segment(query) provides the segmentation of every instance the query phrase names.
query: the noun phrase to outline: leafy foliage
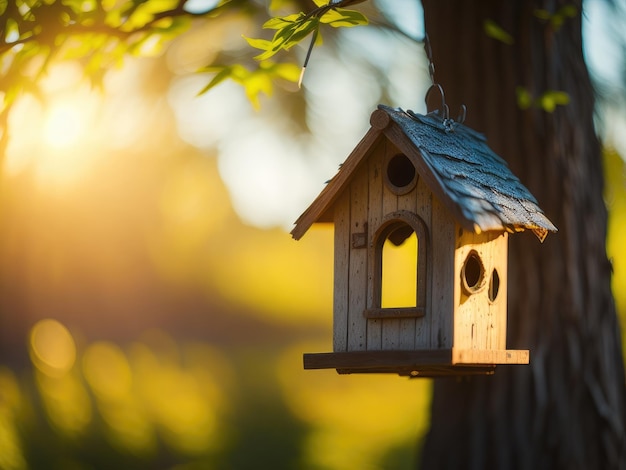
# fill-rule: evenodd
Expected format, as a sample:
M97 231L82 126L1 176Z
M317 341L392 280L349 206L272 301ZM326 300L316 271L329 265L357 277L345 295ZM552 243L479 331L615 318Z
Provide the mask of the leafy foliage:
M188 28L193 16L219 13L231 0L222 0L206 12L192 13L186 9L187 0L165 0L155 1L135 0L118 2L112 1L80 0L17 0L0 2L0 56L4 65L0 77L0 85L4 93L3 107L8 106L21 91L35 92L35 83L44 74L53 59L82 60L86 75L98 87L106 70L120 65L124 55L146 55L158 53L164 44Z
M227 79L231 79L243 86L247 97L257 110L260 106L259 95L262 91L265 95L271 96L273 89L272 79L281 78L293 82L297 81L300 73L299 67L291 63L276 63L269 60L264 60L259 63L259 67L255 70L250 70L240 64L235 64L223 66L207 66L200 71L213 72L217 72L213 78L198 94L203 94L220 83Z
M555 90L548 90L543 93L537 98L533 98L530 92L525 87L517 87L516 91L517 97L517 102L520 109L528 109L532 107L543 109L544 111L552 113L558 105L567 105L570 99L567 92Z
M534 15L538 18L545 21L549 23L553 30L556 31L560 28L566 19L570 18L574 18L578 13L578 8L573 4L567 4L560 8L554 13L551 13L544 9L538 9L534 11Z
M486 19L483 24L483 30L487 36L497 40L505 44L510 45L514 44L514 38L499 25L494 21L490 19Z
M242 0L222 0L212 3L206 11L198 12L188 9L188 0L129 0L123 1L103 0L6 0L0 3L0 58L3 63L0 79L2 110L10 105L19 94L26 91L37 94L36 84L54 59L81 60L87 76L95 86L100 86L106 70L120 66L126 55L147 55L158 54L166 43L186 30L194 16L216 16L229 9L250 7L249 3ZM317 8L310 12L272 18L264 24L264 28L276 30L272 40L245 38L251 46L262 51L257 57L258 65L254 71L239 64L207 67L201 70L217 73L202 91L204 93L225 79L230 78L243 85L247 94L254 106L259 107L259 93L272 94L272 80L279 79L297 82L299 74L293 64L280 64L267 60L280 51L289 49L312 33L317 33L323 23L336 28L354 26L367 23L365 16L358 12L346 9L341 6L359 2L354 0L346 0L326 2L316 0ZM289 3L282 0L272 0L270 8L283 8Z
M277 30L272 40L245 38L252 47L265 51L256 57L259 60L266 60L282 50L288 50L305 38L311 33L319 29L320 24L327 24L333 27L350 27L367 24L368 20L363 14L357 11L338 8L332 6L333 4L320 6L309 14L302 13L289 15L284 17L273 17L264 24L262 28Z
M285 16L278 16L270 19L263 24L263 28L275 30L272 40L244 37L250 46L263 51L254 58L259 61L259 70L250 73L240 65L224 66L217 69L209 68L204 70L214 70L218 72L214 78L200 93L205 93L228 77L245 86L246 93L255 107L259 107L258 93L262 91L269 95L271 91L271 77L276 76L291 81L301 81L312 48L318 38L321 25L325 24L335 28L346 27L351 27L368 24L368 19L360 12L339 7L343 4L355 3L351 0L325 3L320 0L315 0L317 8L308 13L302 12ZM294 74L293 64L277 64L265 62L281 51L287 51L312 34L312 38L302 72L302 74Z

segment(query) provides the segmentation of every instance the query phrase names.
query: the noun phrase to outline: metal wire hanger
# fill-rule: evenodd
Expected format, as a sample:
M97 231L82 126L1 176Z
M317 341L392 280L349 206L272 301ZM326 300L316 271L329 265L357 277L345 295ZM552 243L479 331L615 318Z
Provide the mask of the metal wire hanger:
M456 120L450 118L450 114L449 107L446 103L445 98L445 94L443 88L435 79L435 67L432 56L432 50L428 34L425 34L424 42L425 42L424 46L428 61L429 76L431 81L431 85L426 92L425 99L426 108L428 113L436 113L442 118L444 127L448 132L454 130L454 125L457 123L463 124L466 118L467 110L466 106L463 103L460 108L459 114ZM441 99L441 109L437 109L429 112L428 108L429 98L434 89L439 92Z

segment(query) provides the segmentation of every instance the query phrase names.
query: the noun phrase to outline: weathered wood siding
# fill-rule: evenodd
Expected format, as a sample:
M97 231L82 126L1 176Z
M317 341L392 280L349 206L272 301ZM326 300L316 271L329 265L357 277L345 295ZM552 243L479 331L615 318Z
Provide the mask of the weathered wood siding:
M369 197L368 190L369 168L364 164L357 171L350 185L350 234L349 279L348 284L349 288L348 303L348 351L366 350L367 341L367 325L363 313L367 304L367 279L368 271L367 248L353 248L353 236L362 233L367 230Z
M426 294L425 304L426 310L424 317L414 319L415 324L413 346L414 349L429 349L433 347L431 343L433 309L432 306L433 302L432 283L433 272L436 266L433 260L433 224L432 211L433 197L432 193L426 184L423 178L419 177L415 191L415 212L425 223L428 229L428 233L425 240L418 240L418 243L427 244L427 272L424 280L418 278L418 283L425 282L426 286L425 290Z
M369 177L367 182L368 202L368 246L373 243L377 231L388 215L399 210L407 211L417 215L424 220L429 232L432 221L432 193L422 179L418 177L416 187L406 194L398 196L387 187L384 176L386 161L401 152L385 138L373 150L367 161ZM434 266L430 255L429 275L417 282L426 282L426 314L421 318L371 318L366 321L367 339L366 349L371 350L404 350L425 349L432 347L431 337L432 315L430 314L431 278ZM374 284L381 279L374 274L372 251L368 249L369 253L367 258L368 270L367 308L375 308L380 300L375 298L377 290ZM419 239L418 244L432 244L430 233L423 239ZM360 178L354 178L352 185L362 184ZM356 220L352 216L351 227L356 228ZM453 238L450 238L449 250L452 254ZM352 253L362 249L351 249ZM452 274L452 257L450 262ZM451 307L447 315L451 314Z
M333 351L338 352L344 352L348 350L348 315L349 295L350 257L350 191L343 193L336 203L334 211L334 269L333 318Z
M469 232L457 226L456 231L455 269L454 274L454 295L456 310L454 316L454 347L462 349L479 349L483 350L506 349L506 326L507 248L508 234L491 232L479 234ZM462 288L463 270L464 264L472 251L477 254L483 267L483 280L474 292L469 294ZM490 284L494 270L498 273L499 283L498 294L492 302L489 297Z
M374 155L379 155L379 158L372 158L372 156L368 159L369 169L369 211L367 247L366 252L369 252L369 246L373 241L376 232L383 219L382 201L383 181L383 157L387 149L390 145L387 139L382 139L378 146L374 150ZM379 319L367 319L367 350L382 350L382 331L383 320ZM373 285L375 277L372 266L368 266L367 308L372 308L376 302L374 298L376 290Z
M382 350L397 350L401 349L400 326L401 319L382 319ZM379 203L382 208L383 219L388 214L398 211L398 201L399 197L392 193L389 189L386 184L382 183L382 198ZM391 143L387 141L385 152L380 158L383 163L383 167L382 172L387 171L385 163L394 153L399 153ZM412 190L409 194L415 195Z
M455 255L454 251L455 233L455 223L446 208L440 203L436 197L431 196L432 201L431 212L431 247L432 260L429 316L430 338L424 337L418 348L430 348L435 349L452 347L454 339L454 329L453 314L455 306L453 293L454 289Z
M453 348L491 350L506 348L507 234L482 233L475 234L462 229L433 194L421 177L414 188L405 195L396 195L385 184L384 172L387 159L399 153L398 149L386 139L381 139L356 171L348 188L336 203L334 210L335 237L334 322L334 351L385 350L409 350ZM388 215L397 211L408 211L420 217L428 227L428 236L418 240L418 244L428 243L428 271L426 292L425 315L420 318L364 318L364 310L379 307L375 284L381 280L374 272L371 245L378 230ZM479 256L484 270L482 286L470 295L463 291L461 280L463 265L472 249ZM495 268L499 277L498 296L493 300L489 299L490 279ZM366 235L366 245L355 246L355 237Z

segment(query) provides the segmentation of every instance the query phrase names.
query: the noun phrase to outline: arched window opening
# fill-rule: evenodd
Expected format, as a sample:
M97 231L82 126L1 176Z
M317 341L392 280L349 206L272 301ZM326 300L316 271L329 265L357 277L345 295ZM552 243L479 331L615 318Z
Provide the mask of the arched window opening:
M429 237L427 227L421 218L408 211L402 210L388 214L374 236L374 241L370 247L370 266L371 306L364 310L364 316L371 319L416 318L426 316L427 298L426 287L428 283L428 253Z
M418 259L418 239L412 227L403 223L391 232L384 241L382 250L381 301L381 308L396 308L417 307Z

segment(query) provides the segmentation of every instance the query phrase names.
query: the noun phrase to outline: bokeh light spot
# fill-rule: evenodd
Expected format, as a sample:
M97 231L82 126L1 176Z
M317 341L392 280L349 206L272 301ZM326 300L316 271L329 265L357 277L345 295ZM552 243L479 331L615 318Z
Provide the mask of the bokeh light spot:
M74 371L69 373L55 377L39 372L35 374L37 387L41 396L43 405L50 423L60 432L68 436L75 437L84 434L90 423L92 416L91 401L80 377Z
M64 375L72 368L76 359L76 348L75 343L70 333L66 327L57 321L52 319L45 319L38 322L32 329L30 335L30 347L31 359L36 367L43 373L52 377Z
M105 342L97 342L89 346L83 357L83 367L86 380L99 398L112 400L121 398L130 393L132 382L132 374L126 357L119 347L111 343Z

